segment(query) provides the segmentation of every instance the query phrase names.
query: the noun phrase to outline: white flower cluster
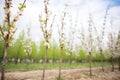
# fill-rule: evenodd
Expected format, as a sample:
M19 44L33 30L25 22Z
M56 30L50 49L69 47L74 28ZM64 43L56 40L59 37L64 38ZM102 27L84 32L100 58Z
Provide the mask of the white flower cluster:
M88 25L89 23L88 31L88 35L87 48L88 53L92 53L93 45L93 41L92 30L93 32L92 27L92 23L91 14L89 14L89 18Z
M11 14L10 9L12 6L12 0L7 0L9 1L5 1L4 14L5 12L5 20L3 21L8 22L9 18ZM9 16L8 17L8 15L9 15Z
M61 36L59 40L60 44L60 47L64 47L64 45L65 39L63 35L65 34L63 32L62 35L59 36Z
M115 52L117 57L119 57L120 55L120 30L117 37L117 39L115 47Z
M25 4L26 0L24 0L24 3L22 4L20 4L20 8L16 16L15 15L15 19L14 17L12 21L11 16L11 10L12 4L12 0L5 0L5 5L4 9L5 17L4 22L7 24L4 24L4 26L0 24L0 36L2 36L2 37L5 41L5 42L7 45L8 47L13 39L14 33L16 32L15 23L19 18L20 15L21 17L24 7L25 9ZM3 29L3 27L4 27L4 28Z
M65 10L63 12L63 17L61 19L61 24L60 29L58 26L59 30L58 31L59 35L59 39L60 47L63 48L65 44L64 45L65 41L65 34L64 27L65 23L66 11L66 7L65 5Z
M69 33L68 33L70 37L65 39L69 39L65 41L68 41L66 43L68 44L65 44L66 48L69 50L69 54L73 52L74 47L73 42L74 44L74 36L75 30L76 29L72 28L76 26L76 23L73 27L72 19L70 19L70 21L71 25L70 23Z
M30 55L32 51L32 47L31 40L30 39L26 39L22 41L24 42L22 44L24 48L24 51L28 57Z
M26 29L28 30L27 33L27 37L26 35L27 38L23 40L23 44L22 42L24 48L24 52L25 52L27 56L31 56L30 55L32 52L32 42L30 36L30 28Z
M44 45L45 47L50 48L50 44L47 42L45 42Z
M44 10L45 18L43 20L43 16L40 15L39 18L40 24L41 30L42 28L43 35L45 39L45 41L44 45L46 48L50 48L50 46L49 41L52 35L52 29L55 17L54 15L52 22L48 27L48 21L50 17L48 17L52 14L51 13L48 8L49 2L49 0L44 0Z
M115 57L116 57L120 56L119 52L120 54L120 36L119 38L120 34L119 32L118 37L115 35L111 33L109 35L109 43L108 43L110 51L110 56Z

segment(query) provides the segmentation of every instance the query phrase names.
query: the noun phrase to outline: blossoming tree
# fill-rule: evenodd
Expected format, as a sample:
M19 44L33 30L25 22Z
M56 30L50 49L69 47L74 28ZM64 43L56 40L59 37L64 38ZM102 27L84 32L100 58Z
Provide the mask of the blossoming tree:
M11 12L12 4L12 0L5 0L5 4L4 9L5 17L3 25L1 23L0 26L0 35L3 39L5 44L3 58L2 66L1 75L1 80L2 80L6 79L4 77L5 66L7 59L7 55L8 51L7 53L8 47L9 47L11 42L14 38L13 38L15 31L16 33L16 28L15 24L18 20L21 15L22 15L23 11L24 7L25 9L25 4L26 0L24 0L24 2L19 4L19 8L18 6L19 11L17 12L17 16L16 14L14 18L11 18Z
M81 27L82 33L81 31L80 36L77 37L80 39L82 46L82 47L86 52L87 57L88 55L89 67L90 76L92 76L92 60L93 46L93 40L94 42L93 37L93 28L92 24L93 26L92 21L91 14L89 13L88 27L88 35L85 35L85 31L83 27L83 25L81 22Z
M119 43L119 36L116 35L116 33L113 28L113 21L110 22L111 26L110 25L111 29L108 36L108 40L109 40L108 44L109 50L111 61L112 70L113 72L115 68L114 67L114 58L118 57L119 56L119 52L115 52L118 51L116 50L120 48L118 47ZM117 37L118 37L118 38L117 39Z
M43 68L42 80L44 80L45 74L46 64L47 60L48 50L50 47L50 43L49 45L52 34L52 29L55 17L54 15L52 21L49 25L48 23L51 15L51 13L49 9L48 10L49 0L44 0L44 13L45 17L42 15L39 16L40 26L42 30L43 35L45 40L44 46L46 50L44 57L44 61Z
M101 66L103 73L104 71L103 58L104 56L103 51L104 41L103 41L105 37L105 28L107 17L108 12L108 8L107 8L105 13L103 22L101 27L101 31L99 35L98 31L99 32L95 26L94 29L97 35L96 40L97 45L96 45L99 49L101 60Z
M68 52L66 53L69 57L69 62L71 66L73 54L74 48L75 43L74 45L75 34L75 30L77 25L77 17L75 23L73 23L72 16L69 16L70 18L69 24L70 22L70 27L67 29L69 29L68 34L69 37L67 38L66 47L68 50Z
M119 61L118 65L119 63L119 68L118 68L120 72L120 29L117 37L117 40L115 50L117 54L118 58L118 63Z
M26 59L29 60L30 58L30 56L32 52L32 41L30 35L30 27L27 29L27 33L26 38L25 37L22 44L24 48L24 52L26 53ZM28 60L27 63L28 65Z
M65 31L64 33L65 25L65 18L67 13L66 12L67 5L65 5L65 10L64 8L63 14L61 18L61 23L60 21L61 25L59 26L58 26L59 40L60 50L59 63L59 72L58 79L61 80L61 70L62 62L62 58L65 42L64 44L65 40Z

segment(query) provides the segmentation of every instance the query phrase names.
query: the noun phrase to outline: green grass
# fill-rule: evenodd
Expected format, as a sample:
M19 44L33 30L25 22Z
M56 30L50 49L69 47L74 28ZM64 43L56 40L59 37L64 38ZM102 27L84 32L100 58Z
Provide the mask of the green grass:
M16 64L12 63L7 63L5 68L7 72L8 71L11 71L22 70L20 71L25 70L42 70L43 68L43 64L41 63L33 63L29 64L21 63ZM74 68L78 68L89 67L89 63L72 63L71 65L68 63L63 63L62 65L62 69ZM53 63L55 64L51 63L47 63L46 69L58 69L59 67L59 63ZM101 65L101 63L99 62L96 62L92 63L92 66L95 67L100 67ZM103 65L106 66L110 66L110 63L104 62ZM1 69L1 63L0 65L0 71Z

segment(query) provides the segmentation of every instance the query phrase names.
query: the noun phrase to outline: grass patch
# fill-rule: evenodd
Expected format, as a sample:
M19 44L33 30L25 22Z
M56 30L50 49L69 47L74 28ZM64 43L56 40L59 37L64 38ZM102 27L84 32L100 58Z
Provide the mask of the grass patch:
M7 63L5 69L6 67L6 71L14 71L18 70L22 71L23 69L23 71L28 70L42 70L43 68L43 64L41 63L32 63L28 64L24 63L20 63L16 64L12 63ZM71 65L68 63L63 63L62 65L62 69L75 68L80 68L89 67L89 63L72 63ZM53 63L55 64L51 63L47 63L47 65L46 69L58 69L59 67L59 63ZM101 65L101 63L99 62L93 62L92 65L92 67L100 67ZM104 62L103 65L106 66L110 66L110 63ZM1 67L2 67L0 63L0 69L1 71Z

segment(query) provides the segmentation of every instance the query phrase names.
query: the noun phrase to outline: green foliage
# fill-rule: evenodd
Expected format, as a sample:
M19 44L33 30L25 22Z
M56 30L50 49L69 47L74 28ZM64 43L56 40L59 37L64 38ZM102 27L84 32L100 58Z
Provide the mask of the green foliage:
M25 37L25 34L23 30L18 37L16 40L15 38L13 42L12 43L12 47L11 45L8 49L8 58L18 58L22 59L26 58L26 54L25 54L23 45L22 44ZM32 42L32 47L31 45L32 49L32 52L30 56L28 56L32 59L37 60L43 60L44 58L45 50L44 41L41 41L39 45L39 48L38 46L33 40ZM71 57L72 60L79 60L77 61L82 60L88 60L88 58L86 54L86 51L82 49L81 50L80 48L79 53L77 56L75 52L72 52L72 56L68 55L67 52L70 54L70 51L68 50L63 50L63 52L62 57L64 61L69 61L70 57ZM52 43L51 42L50 47L48 50L48 60L52 60L54 61L59 60L59 57L61 53L60 49L58 45L54 43ZM94 56L92 56L92 59L98 61L100 61L101 57L99 51L95 51L94 54ZM0 38L0 59L3 55L4 45L4 41ZM103 52L103 59L108 60L109 60L110 56L108 56L109 54L108 55L108 50L107 50Z
M22 44L24 37L25 34L24 31L22 31L18 38L17 38L13 44L13 45L8 48L8 58L25 58L25 54L24 49L22 45Z
M40 59L44 59L45 49L44 45L44 41L41 41L39 46L39 50L38 57L36 58Z
M78 60L87 60L87 56L85 51L81 49L80 48Z
M30 58L35 59L40 59L36 56L38 56L38 48L35 42L32 42L32 52L30 56Z
M27 66L27 69L26 68L26 63L20 63L16 64L12 63L8 63L7 65L6 63L6 70L8 71L19 70L42 70L43 68L43 64L41 63L37 64L39 63L32 63ZM70 68L74 69L75 68L82 68L89 67L89 63L78 63L80 64L76 63L72 63L70 67L69 63L63 63L62 65L62 69L66 69ZM59 67L59 63L54 63L56 64L50 63L48 63L46 68L49 69L58 69ZM94 67L100 67L101 65L101 63L99 62L95 62L91 65ZM107 62L103 62L104 66L110 66L111 64ZM1 64L0 66L0 71L1 69Z
M54 45L53 50L53 58L54 60L58 60L59 59L60 51L59 47L56 45Z
M2 58L4 51L4 45L5 45L3 40L0 38L0 58Z
M8 56L6 57L11 58L15 58L16 57L15 52L16 50L13 44L12 46L8 47Z
M94 55L93 60L101 60L101 57L99 52L98 51L95 53L95 57Z
M54 60L58 60L59 58L60 51L59 47L55 44L50 44L50 48L48 50L48 59ZM40 58L38 59L43 59L44 58L45 50L44 41L41 41L40 43L38 57Z

